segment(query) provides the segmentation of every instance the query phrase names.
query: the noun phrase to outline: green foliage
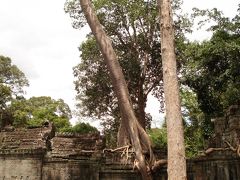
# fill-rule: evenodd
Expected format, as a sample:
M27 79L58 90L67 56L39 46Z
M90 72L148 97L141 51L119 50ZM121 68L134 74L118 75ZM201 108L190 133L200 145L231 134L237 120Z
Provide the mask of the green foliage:
M98 129L92 126L88 123L85 123L81 122L83 123L78 123L74 126L72 127L68 127L61 129L61 132L68 132L75 133L84 134L93 133L97 133L100 131L96 130Z
M3 126L12 122L12 114L10 109L11 103L11 101L22 95L24 93L23 88L24 86L28 86L28 81L25 76L23 72L19 70L17 66L12 64L12 62L10 58L2 56L0 56L0 125Z
M198 129L193 129L193 131L198 130L199 127L203 130L201 132L205 139L209 137L212 131L212 127L211 118L224 115L226 109L231 105L240 103L240 73L239 69L240 65L240 33L239 29L240 19L238 13L231 21L229 18L223 17L222 13L214 9L211 11L204 11L196 10L196 15L206 15L208 20L212 20L216 23L208 29L214 32L210 40L199 43L197 42L189 43L186 51L185 52L185 60L183 64L182 74L183 76L182 83L192 90L184 94L186 101L183 102L192 126Z
M15 125L17 127L25 127L28 123L28 122L31 117L30 110L31 112L31 107L27 104L27 100L23 97L17 99L12 101L11 106L10 108L12 113L13 119L13 125Z
M188 87L182 86L180 92L181 102L182 112L184 124L184 133L185 139L186 157L190 158L195 157L199 154L199 151L202 151L205 147L205 141L212 133L212 125L208 123L211 121L205 122L209 119L208 118L201 110L198 102L197 95Z
M12 64L12 62L10 58L2 56L0 56L0 82L2 87L5 86L9 87L11 91L11 94L16 95L24 93L22 88L25 86L28 86L28 81L25 76L23 72L19 70L17 66Z
M230 105L238 103L240 100L240 73L239 69L240 63L239 59L240 57L240 34L230 34L225 31L216 31L210 41L199 44L191 44L188 50L188 60L186 69L185 74L185 84L192 88L197 95L200 106L204 113L215 116L223 114L223 110L227 108Z
M195 8L193 9L194 13L193 12L192 17L195 21L197 19L198 21L199 17L201 17L197 24L198 24L200 29L201 28L204 26L207 26L207 24L211 24L209 28L206 30L210 31L214 31L213 32L221 30L222 31L226 31L230 33L231 35L231 32L235 34L236 32L239 33L240 28L239 24L240 18L240 4L238 4L238 7L236 16L231 20L227 17L224 16L223 12L219 11L218 9L214 8L211 10L201 10L197 8Z
M160 128L162 129L155 128L153 129L148 130L148 132L147 132L152 142L154 150L155 149L167 149L167 132L166 128Z
M182 112L184 124L185 145L186 151L186 156L189 158L195 157L200 153L198 152L204 149L204 141L206 136L210 136L211 132L212 131L208 131L208 128L203 128L205 120L205 116L203 112L200 110L196 95L193 91L186 87L182 87L180 91L181 99Z
M195 127L191 125L187 125L184 130L185 136L185 143L186 153L186 157L191 158L198 156L200 151L202 151L204 149L205 141L203 134L203 130L200 128L195 128Z
M143 1L132 2L126 1L95 1L97 10L97 14L100 21L108 35L110 36L114 46L124 73L128 86L130 92L130 96L136 113L139 117L145 118L145 112L140 109L146 106L146 102L147 96L153 88L160 89L158 87L162 86L161 79L157 78L153 73L157 73L161 74L161 63L159 54L156 50L160 46L157 40L157 33L159 33L156 29L157 24L153 21L156 17L157 12L155 4L146 5ZM91 36L89 36L87 41L80 46L82 63L74 68L74 76L76 77L75 86L78 93L77 98L80 103L79 105L82 115L93 116L104 119L111 117L117 121L119 121L119 111L115 94L114 94L108 71L96 43L95 39ZM142 30L140 28L152 31L148 34ZM103 124L107 127L109 123L105 123L103 119ZM148 13L148 19L144 18ZM151 50L150 46L154 46ZM155 12L155 14L150 12ZM151 30L150 27L152 23Z
M57 130L61 130L63 128L69 127L70 125L69 119L71 118L71 111L68 105L61 99L57 100L51 99L51 97L42 96L40 97L33 97L27 100L23 98L12 101L11 110L13 112L14 126L18 127L31 126L38 126L43 125L41 124L47 120L54 122L54 123L57 129Z
M184 136L185 134L185 143L186 153L186 157L191 158L195 157L200 153L198 152L204 149L204 142L203 133L201 129L199 128L196 129L194 126L190 125L185 125ZM163 128L160 129L156 128L148 130L148 132L147 132L152 142L154 150L155 149L167 150L167 129L163 127Z
M187 87L182 86L180 90L181 103L183 118L184 116L185 121L190 123L196 127L198 126L200 122L204 119L204 114L199 108L199 103L198 103L196 94L190 89Z

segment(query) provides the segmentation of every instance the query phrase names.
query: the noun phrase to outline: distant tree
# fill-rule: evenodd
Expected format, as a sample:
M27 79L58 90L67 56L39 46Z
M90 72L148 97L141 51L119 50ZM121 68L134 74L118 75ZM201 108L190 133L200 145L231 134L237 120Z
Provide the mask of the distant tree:
M72 116L71 111L68 105L61 99L55 100L50 97L44 96L40 96L42 97L32 97L29 99L22 98L13 101L11 107L11 111L13 114L14 126L18 127L31 126L39 126L43 124L46 120L48 120L54 123L57 129L58 130L62 130L60 129L70 127L70 123L69 121Z
M81 123L78 123L75 125L71 127L66 127L62 129L61 128L61 132L66 132L77 133L82 134L95 133L99 132L96 127L91 126L89 123L79 122Z
M10 111L9 108L10 105L12 100L17 98L19 96L23 95L24 91L23 92L23 87L28 86L28 81L23 72L15 65L13 65L11 59L8 57L0 56L0 125L3 126L7 125L12 123L12 116Z

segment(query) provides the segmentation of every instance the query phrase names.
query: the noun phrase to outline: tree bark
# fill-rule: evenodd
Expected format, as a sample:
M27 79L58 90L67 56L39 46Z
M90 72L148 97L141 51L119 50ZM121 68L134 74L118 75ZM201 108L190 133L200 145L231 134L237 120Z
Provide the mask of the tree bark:
M185 146L184 143L183 126L181 112L180 100L179 93L179 86L177 78L176 57L175 52L174 37L173 22L171 8L171 4L170 0L158 0L158 4L160 8L160 15L161 23L160 21L161 35L161 50L163 71L164 91L166 107L167 132L168 144L168 180L183 180L187 179L186 172Z
M146 105L146 98L144 96L143 88L143 84L142 82L139 86L141 87L139 87L138 98L138 110L137 108L138 116L138 120L140 124L143 128L145 131L146 129L146 115L145 111Z
M126 124L122 123L125 121L121 119L121 121L120 125L118 129L117 140L117 146L121 146L119 147L130 144L130 138L129 138L126 126Z
M142 146L147 149L150 154L150 167L153 163L153 156L149 139L146 133L143 129L139 124L136 117L131 103L127 86L121 67L117 59L117 57L114 51L110 40L107 36L97 18L97 17L89 0L80 0L81 7L89 25L96 39L105 62L107 66L110 73L110 77L113 84L114 90L117 96L120 109L122 117L122 120L127 129L132 145L135 151L136 159L138 163L138 167L143 179L146 180L150 180L153 178L148 174L147 170L147 166L143 152Z

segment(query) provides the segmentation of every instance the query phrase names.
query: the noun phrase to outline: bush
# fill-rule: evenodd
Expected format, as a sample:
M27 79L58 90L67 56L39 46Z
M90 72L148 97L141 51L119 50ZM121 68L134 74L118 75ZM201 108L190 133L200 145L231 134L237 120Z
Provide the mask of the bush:
M148 132L148 134L153 144L153 148L156 149L167 149L167 132L166 128L160 128L162 129L156 128L152 129L151 128Z
M97 130L98 129L92 126L88 123L77 123L75 126L71 127L69 127L61 129L61 132L68 132L75 133L84 134L93 133L100 132Z

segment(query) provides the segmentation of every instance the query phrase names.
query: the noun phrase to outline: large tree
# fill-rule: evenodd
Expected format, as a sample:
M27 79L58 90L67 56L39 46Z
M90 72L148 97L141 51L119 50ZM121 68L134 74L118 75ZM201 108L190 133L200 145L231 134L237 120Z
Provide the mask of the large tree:
M161 22L160 26L161 30L161 50L163 69L164 92L166 107L167 134L168 150L168 180L183 180L187 179L186 168L185 148L184 141L183 125L182 120L180 99L179 90L179 85L177 75L177 70L175 50L173 21L172 17L171 2L170 0L158 0L158 4L160 7L160 16Z
M111 80L113 85L114 91L116 94L118 101L122 118L122 124L124 124L129 137L131 143L135 151L136 156L137 166L139 169L143 178L147 180L152 179L147 170L147 165L145 160L146 156L143 153L144 148L150 155L150 159L149 164L150 168L153 164L153 156L149 139L146 133L139 123L134 113L133 107L130 98L126 82L120 65L115 52L113 49L112 44L110 40L107 36L100 23L95 13L92 5L89 0L80 0L81 7L85 17L95 37L99 47L109 71Z
M161 48L159 39L160 35L157 9L156 5L156 1L141 1L143 0L131 1L121 0L119 1L93 1L97 15L106 32L111 39L126 79L131 99L137 116L142 127L145 128L151 118L145 112L147 97L151 92L163 105L163 93L161 61L161 57L157 50ZM76 77L75 86L78 94L77 98L80 103L79 105L82 109L83 114L91 116L96 116L109 119L118 118L119 112L112 86L110 82L106 66L103 62L103 58L97 47L96 42L92 36L88 36L87 41L82 44L80 48L81 54L81 63L74 68L74 76ZM79 28L82 24L82 19L79 8L78 1L68 0L66 4L66 10L74 20L74 27ZM189 24L183 22L184 16L176 16L176 38L179 43L183 41L183 31L188 29L184 26ZM179 9L180 1L174 1L174 10ZM179 55L182 47L177 50Z
M129 2L122 0L117 2L113 1L102 2L100 1L95 1L95 7L98 9L97 14L100 21L112 41L125 75L130 93L131 99L141 125L144 129L146 125L145 118L145 111L144 111L146 104L147 96L153 88L160 89L162 77L156 77L156 74L161 74L161 64L160 57L157 53L156 49L160 48L160 44L157 39L159 36L159 32L156 21L157 16L155 3L151 1L147 3L143 1L133 1ZM82 63L77 68L81 68L81 70L91 71L91 77L95 77L98 76L98 82L93 82L93 84L100 84L102 89L101 96L97 96L99 100L110 99L116 106L116 97L112 95L112 88L108 83L104 84L107 80L109 83L106 67L102 62L102 57L98 51L96 46L96 42L90 37L86 43L81 46L82 54L81 53ZM85 75L84 77L79 73L74 73L81 81L81 77L89 78ZM105 109L100 103L96 103L95 106L102 107ZM96 86L88 86L88 88L96 89ZM97 114L105 112L101 109ZM106 78L101 81L102 76ZM87 54L90 50L91 55ZM92 63L90 67L88 62ZM88 64L86 69L84 65ZM78 72L76 68L74 72ZM161 92L158 93L160 97ZM79 87L83 89L85 87ZM94 99L88 97L88 99Z
M9 108L10 105L12 100L19 96L20 96L24 93L23 88L24 86L28 86L28 81L23 72L15 65L14 65L9 57L0 56L0 125L3 126L7 125L7 124L11 123L12 119L11 114Z

